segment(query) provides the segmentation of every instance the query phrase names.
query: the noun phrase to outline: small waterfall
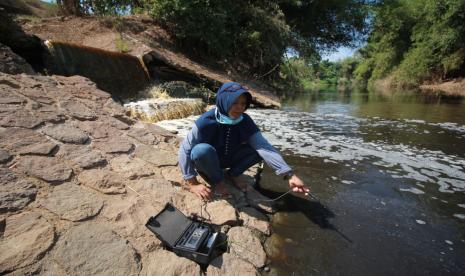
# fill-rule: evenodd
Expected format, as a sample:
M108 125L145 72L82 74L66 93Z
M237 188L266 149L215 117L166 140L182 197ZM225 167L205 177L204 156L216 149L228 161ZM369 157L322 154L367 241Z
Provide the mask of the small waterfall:
M211 103L214 98L214 93L208 89L195 87L179 80L174 82L167 82L159 85L155 85L139 93L138 100L123 104L129 116L145 122L155 123L160 121L184 118L193 115L198 115L204 112L207 104Z
M75 75L85 76L95 82L99 88L110 93L118 98L123 99L131 98L146 87L149 83L150 77L142 61L137 57L128 54L113 52L85 46L70 43L54 41L46 41L45 43L49 50L52 59L47 62L51 73L68 76Z

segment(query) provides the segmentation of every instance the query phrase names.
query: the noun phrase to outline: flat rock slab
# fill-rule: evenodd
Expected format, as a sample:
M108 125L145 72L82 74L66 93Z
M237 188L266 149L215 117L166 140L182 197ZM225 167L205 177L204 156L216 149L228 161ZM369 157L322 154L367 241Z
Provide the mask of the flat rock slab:
M106 158L98 151L94 150L89 146L74 145L68 144L60 146L60 150L57 154L58 157L66 159L77 165L82 168L87 169L94 168L94 167L106 164Z
M243 259L249 262L258 268L265 266L266 254L258 238L254 236L250 229L243 227L234 227L229 230L228 235L228 242L230 245L231 252Z
M226 200L216 200L207 204L206 209L207 213L210 217L211 223L218 225L222 225L226 224L231 225L236 225L237 221L236 213L234 207L229 204Z
M37 83L35 84L31 84L28 88L27 86L22 89L18 90L18 94L19 93L37 102L47 104L51 104L55 102L52 98L46 95L42 85Z
M65 124L55 125L47 126L42 129L43 133L55 139L65 143L82 144L86 143L89 137L86 133L79 129Z
M7 169L0 169L0 213L15 211L19 210L23 208L32 201L36 198L37 190L35 184L25 179L20 179L12 172Z
M19 96L15 93L18 89L13 89L7 84L9 81L4 80L0 80L0 105L7 105L10 107L16 107L16 109L22 104L26 103L28 101L24 98Z
M55 124L64 122L66 120L66 116L60 113L51 106L39 105L41 106L32 106L31 109L33 110L34 116L45 122L49 122Z
M93 141L92 146L106 153L115 154L124 153L128 153L132 150L134 146L131 142L121 139L120 140L116 139L115 140L105 141Z
M31 146L37 144L48 143L49 141L44 135L32 130L21 128L8 128L4 130L0 130L0 145L6 149L10 150L14 153L18 153L22 148Z
M24 156L19 160L17 168L26 174L43 180L52 183L64 182L70 178L73 172L71 168L64 164L60 162L56 158L52 157L30 156Z
M80 183L84 185L106 194L120 194L126 192L125 186L126 180L118 173L107 170L92 169L83 171L78 177Z
M169 166L161 168L161 172L163 177L164 178L175 183L178 183L178 185L181 185L183 178L181 171L178 166Z
M145 161L138 158L132 158L127 155L121 155L114 158L110 161L110 165L113 170L117 172L130 179L134 179L153 175L155 169L153 165Z
M95 113L85 105L75 100L67 100L69 101L60 102L60 107L63 111L66 114L70 116L79 120L95 120L97 117Z
M131 127L131 129L127 132L128 136L129 136L137 140L142 143L150 145L154 145L159 143L159 139L151 133L151 132L144 128L139 128Z
M17 111L11 114L6 115L3 119L0 120L0 126L7 127L16 127L27 128L29 129L34 128L44 123L46 121L41 118L35 117L32 113L25 110L17 110Z
M157 125L151 124L143 124L145 128L146 128L158 137L163 137L162 141L167 142L173 139L176 139L177 137L176 135L169 131Z
M140 265L137 260L136 253L126 240L122 238L111 230L109 226L103 223L84 223L72 228L61 237L58 241L52 258L70 275L110 275L115 276L138 275L140 270Z
M85 121L79 122L77 123L78 127L86 132L94 139L100 139L110 137L117 137L121 136L122 133L116 128L111 126L111 121L108 121L108 117L104 117L102 122L101 120L97 121Z
M6 150L0 149L0 164L5 163L9 160L10 160L11 156Z
M34 263L41 259L43 255L52 245L54 241L54 234L55 232L53 226L44 218L40 214L32 212L28 212L17 215L11 216L6 219L6 228L2 239L0 242L0 274L20 268Z
M150 252L162 246L162 242L150 231L144 226L149 218L157 214L165 207L165 204L158 203L154 198L146 194L142 197L138 196L130 200L112 199L107 201L108 203L104 209L102 215L109 219L113 224L117 226L121 235L129 239L131 243L139 253L144 252Z
M136 148L134 156L153 164L158 167L165 166L176 166L178 161L177 160L177 155L170 151L165 150L161 149L157 149L153 147L144 145L141 145Z
M58 146L56 143L48 142L44 143L42 143L29 145L18 149L17 153L21 155L42 155L46 156L51 155L51 154Z
M146 260L144 262L144 266L141 272L140 276L165 275L176 275L180 276L197 275L201 275L200 267L196 263L185 258L179 257L175 254L165 250L161 249L150 253Z
M178 193L174 195L173 202L176 207L187 216L196 215L204 219L212 219L206 214L205 207L205 203L201 200L194 194L190 192L182 190Z
M206 273L207 275L220 276L227 275L254 276L259 275L258 271L255 268L251 263L249 263L230 253L225 253L211 261Z
M270 230L270 225L267 216L257 210L253 208L247 207L245 207L240 209L239 216L242 221L243 221L243 225L257 230L261 232L266 235L270 235L271 231Z
M103 206L103 200L98 197L95 193L84 189L73 183L67 183L54 187L53 191L47 196L42 205L52 212L60 216L60 218L73 221L80 221L96 215L99 213Z
M172 202L174 197L177 193L177 188L171 184L171 182L161 178L146 178L131 182L131 188L135 191L144 196L146 196L152 200L152 201L160 203L161 205L165 205L168 202Z
M127 122L124 122L116 118L112 117L105 117L101 119L109 122L111 126L116 128L120 130L125 130L129 129L130 126L129 125Z
M237 224L237 217L234 209L227 201L218 199L214 201L210 202L204 202L198 197L194 194L190 192L182 190L173 196L173 202L176 207L183 212L186 216L195 215L208 221L214 224L221 225L226 224L233 225Z

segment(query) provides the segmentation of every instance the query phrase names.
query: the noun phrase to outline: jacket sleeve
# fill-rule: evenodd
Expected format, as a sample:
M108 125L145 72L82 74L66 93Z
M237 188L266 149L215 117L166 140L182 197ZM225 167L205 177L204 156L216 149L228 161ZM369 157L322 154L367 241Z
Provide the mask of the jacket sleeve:
M193 147L199 143L198 136L198 129L195 123L192 128L189 132L187 136L182 142L179 149L178 153L179 163L184 179L189 179L193 177L197 176L197 171L196 173L194 163L191 159L191 151Z
M263 136L259 130L250 137L248 142L258 153L265 161L275 172L278 175L286 174L292 171L292 170L289 166L284 160L280 154Z

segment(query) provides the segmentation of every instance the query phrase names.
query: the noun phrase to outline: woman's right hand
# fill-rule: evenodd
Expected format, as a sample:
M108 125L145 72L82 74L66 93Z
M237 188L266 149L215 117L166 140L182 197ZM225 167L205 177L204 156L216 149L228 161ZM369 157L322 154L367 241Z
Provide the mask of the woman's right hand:
M203 184L202 184L194 177L190 179L185 180L188 184L191 192L195 194L201 198L202 200L206 201L210 199L211 192L210 188L209 188Z
M190 191L197 195L198 196L203 200L206 201L210 200L210 198L211 190L203 184L198 184L200 185L196 185L190 186Z

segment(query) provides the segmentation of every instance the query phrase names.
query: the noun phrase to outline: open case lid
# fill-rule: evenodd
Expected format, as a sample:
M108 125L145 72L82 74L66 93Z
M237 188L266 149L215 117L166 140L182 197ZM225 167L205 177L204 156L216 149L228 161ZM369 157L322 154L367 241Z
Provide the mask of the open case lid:
M193 222L189 219L181 212L168 202L162 211L155 216L150 218L146 224L147 227L153 232L163 241L169 245L170 247L174 247L175 243L182 235L187 228L187 227Z

